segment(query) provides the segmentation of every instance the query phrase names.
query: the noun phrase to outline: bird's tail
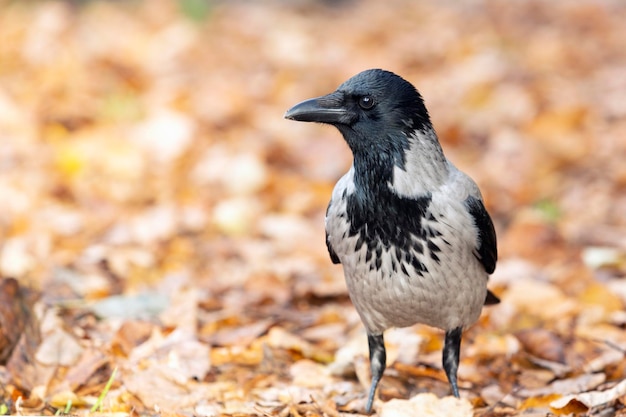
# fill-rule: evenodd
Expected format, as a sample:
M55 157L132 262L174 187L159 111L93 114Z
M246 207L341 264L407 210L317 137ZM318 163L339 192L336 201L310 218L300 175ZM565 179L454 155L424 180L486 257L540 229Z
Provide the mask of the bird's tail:
M487 290L487 292L485 300L484 305L493 305L498 304L500 303L500 299L492 292L489 290Z

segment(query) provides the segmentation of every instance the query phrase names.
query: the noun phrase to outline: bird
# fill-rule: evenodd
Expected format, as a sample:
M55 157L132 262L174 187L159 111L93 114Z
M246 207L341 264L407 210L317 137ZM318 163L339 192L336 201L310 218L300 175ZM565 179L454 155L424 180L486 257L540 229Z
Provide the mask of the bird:
M477 184L445 157L421 95L412 84L393 72L380 69L369 69L349 78L332 93L300 102L288 110L284 117L289 120L327 124L337 128L352 152L352 165L334 186L325 219L326 244L332 263L342 265L349 296L359 315L367 333L371 378L365 411L371 413L376 390L387 365L383 331L393 327L407 327L419 323L441 329L445 332L442 362L453 396L460 398L457 379L462 332L477 321L484 305L497 304L501 300L487 288L489 276L495 271L497 256L496 233Z

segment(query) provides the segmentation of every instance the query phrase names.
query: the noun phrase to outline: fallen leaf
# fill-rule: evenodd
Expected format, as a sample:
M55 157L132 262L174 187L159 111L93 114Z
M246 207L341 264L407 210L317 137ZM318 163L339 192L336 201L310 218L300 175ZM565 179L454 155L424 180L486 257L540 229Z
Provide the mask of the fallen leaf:
M312 361L304 359L296 362L290 367L290 374L295 385L310 388L321 388L330 384L334 381L333 380L327 367Z
M98 317L107 318L146 319L156 316L166 309L169 303L168 297L163 294L152 292L141 293L143 294L131 295L125 295L113 296L105 298L93 303L90 308Z
M588 409L606 404L619 398L626 395L626 380L623 380L609 389L602 391L590 391L566 396L554 401L549 405L556 409L562 409L568 406L572 402L578 402L584 405Z
M245 325L238 324L236 326L220 328L217 332L208 338L214 345L223 346L228 346L237 345L246 346L253 342L258 337L269 329L273 324L273 320L260 320L260 321Z
M205 401L213 401L225 392L234 392L238 385L234 382L225 382L209 384L200 384L190 381L182 384L171 376L171 371L167 365L159 364L142 370L136 369L122 373L121 381L129 392L138 397L144 405L152 409L158 408L162 410L177 411L187 410L191 411L195 405Z
M544 396L537 396L531 397L523 401L519 407L519 409L524 410L530 409L545 408L549 408L550 404L556 399L561 398L561 394L551 394Z
M422 416L426 417L430 416L437 417L469 417L473 416L473 408L470 402L464 399L459 399L452 397L437 398L434 394L420 394L408 400L393 399L381 405L379 415L382 417L407 417Z
M584 374L579 376L571 378L557 380L548 385L548 386L530 389L522 389L517 392L517 395L521 397L526 398L541 396L548 396L554 394L562 394L571 393L589 390L594 388L605 382L606 378L605 374Z
M28 323L35 320L35 316L32 310L33 303L27 296L23 288L21 288L17 280L10 278L5 278L0 283L0 364L5 363L10 356L15 346L18 342ZM30 326L37 325L34 321Z
M86 384L99 369L105 367L109 360L101 351L93 348L89 348L84 350L78 362L73 366L69 368L67 373L65 376L65 381L69 386L73 393L80 387Z
M41 344L38 349L35 358L40 363L49 366L68 366L73 365L77 362L83 351L83 348L73 335L66 332L59 328L57 328L43 336Z
M270 329L266 339L267 343L270 347L292 350L301 354L305 357L323 362L328 362L328 355L326 352L322 351L303 339L287 331L283 328L275 326Z
M527 329L515 333L515 335L520 342L524 350L533 355L539 358L550 361L564 364L565 360L565 348L563 339L558 335L551 331L544 329Z
M128 356L134 348L147 340L153 332L154 324L145 321L129 320L123 323L117 331L111 341L111 348L114 353Z

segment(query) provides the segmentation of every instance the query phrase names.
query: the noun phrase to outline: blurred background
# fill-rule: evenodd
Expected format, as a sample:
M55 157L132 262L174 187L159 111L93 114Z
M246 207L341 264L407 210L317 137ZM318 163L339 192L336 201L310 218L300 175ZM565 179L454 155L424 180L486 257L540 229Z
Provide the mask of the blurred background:
M330 264L324 243L324 214L334 183L350 167L351 154L337 131L325 126L289 122L282 117L287 108L304 99L329 93L350 76L370 67L391 70L413 83L421 91L447 156L478 182L498 232L500 261L491 283L504 302L469 337L466 364L496 363L490 370L469 369L461 378L476 384L474 404L488 404L530 381L519 377L535 368L506 368L511 355L529 355L570 367L560 374L553 367L531 381L543 387L555 378L590 373L582 367L598 346L575 344L582 338L607 340L626 349L623 309L626 295L626 4L620 0L583 0L578 2L479 0L424 2L409 1L289 0L0 1L0 275L18 280L21 289L7 284L0 313L0 347L4 398L31 397L35 408L99 393L116 365L125 370L113 389L132 393L135 403L119 394L113 408L164 405L149 395L155 388L129 379L136 363L122 362L153 334L183 327L210 362L200 375L185 374L216 390L169 406L184 409L220 399L229 390L211 385L270 373L262 365L282 376L250 387L235 396L239 404L258 404L259 388L310 385L296 379L304 358L339 380L361 381L359 368L336 372L336 351L363 332L345 291L341 268ZM81 348L66 363L51 359L28 371L11 351L21 338L34 355L51 331L64 327L63 336ZM395 380L382 387L382 398L406 398L423 388L445 395L445 383L424 382L398 364ZM421 349L396 361L414 366L426 354L440 355L440 335L431 329L410 329ZM616 359L597 369L606 378L591 387L626 376ZM18 319L23 312L39 319L44 326L28 333ZM84 372L74 385L60 382L80 363ZM100 360L84 371L85 351L98 352ZM524 400L511 397L507 406L516 411ZM55 321L33 308L55 309ZM275 350L272 361L263 345Z

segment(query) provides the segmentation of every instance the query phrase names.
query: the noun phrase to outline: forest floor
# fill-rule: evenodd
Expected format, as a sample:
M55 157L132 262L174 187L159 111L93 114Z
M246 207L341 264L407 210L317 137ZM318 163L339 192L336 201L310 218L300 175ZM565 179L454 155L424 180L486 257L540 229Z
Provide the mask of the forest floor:
M344 80L366 68L388 68L412 82L421 91L447 156L478 182L498 232L499 261L489 286L503 302L485 309L479 322L464 334L459 374L462 400L452 399L441 365L442 331L422 326L387 331L388 365L374 409L381 416L626 416L626 3L619 0L582 0L577 2L481 0L428 2L330 1L10 1L0 2L0 414L75 414L235 416L341 416L362 414L369 378L366 335L347 294L341 267L331 263L324 242L324 213L334 184L351 164L351 153L336 129L284 120L284 111L301 100L331 92Z

